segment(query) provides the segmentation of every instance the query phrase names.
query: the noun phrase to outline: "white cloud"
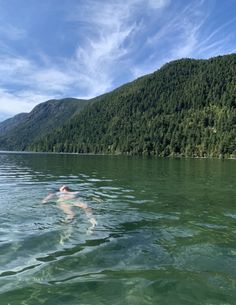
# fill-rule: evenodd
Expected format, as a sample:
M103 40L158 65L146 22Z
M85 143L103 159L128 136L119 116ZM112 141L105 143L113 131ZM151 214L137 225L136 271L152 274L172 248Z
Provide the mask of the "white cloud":
M161 9L169 5L170 4L170 0L147 0L147 4L151 7L149 8L156 9Z
M65 58L59 62L57 62L46 55L39 51L41 61L43 65L22 56L5 54L0 55L0 85L4 88L15 85L19 86L23 86L25 91L36 92L41 92L41 96L51 96L59 95L63 96L70 95L73 90L73 95L91 97L104 93L113 88L117 71L121 70L120 64L125 55L129 52L127 45L127 41L138 27L132 14L137 3L144 2L139 0L128 2L123 1L117 2L107 2L102 5L96 1L87 1L80 5L74 12L67 21L73 22L79 27L78 31L83 31L85 27L83 43L79 45L74 52L74 56L70 58ZM17 96L18 101L21 96ZM77 89L77 94L74 93ZM0 104L0 111L2 107Z
M86 47L78 47L75 59L71 64L76 66L81 83L88 91L90 95L95 95L103 93L112 88L113 83L113 79L115 76L115 70L118 71L120 67L119 68L119 63L122 58L128 53L128 49L123 45L124 42L129 36L133 30L132 25L128 28L124 29L118 29L117 31L113 31L113 29L109 29L104 33L97 39L91 40L88 41Z
M0 96L1 110L6 113L14 114L20 112L28 112L32 110L32 108L40 102L43 102L50 99L55 98L55 96L45 95L41 94L40 92L32 91L20 91L16 93L17 92L8 92L1 88L0 89Z
M114 79L125 73L125 68L129 74L131 67L134 63L130 57L134 51L133 43L141 30L142 26L142 22L136 18L142 13L145 14L148 10L152 10L155 15L157 10L161 10L170 4L170 0L149 0L109 1L101 3L93 0L89 0L80 5L68 18L70 21L77 22L82 30L84 27L90 34L90 38L84 38L85 42L82 46L78 46L76 55L72 65L76 66L81 84L85 88L87 88L88 96L93 96L98 95L110 90L114 87Z
M107 1L88 0L84 1L70 1L70 13L64 12L64 21L76 31L74 49L70 51L70 55L61 58L53 57L38 48L30 58L12 48L12 44L7 42L17 41L30 36L25 29L13 25L0 23L0 88L0 112L15 113L25 111L30 111L34 105L48 99L69 96L85 97L90 98L109 91L121 83L151 72L155 70L168 61L183 57L207 57L222 53L226 50L225 41L229 47L230 36L221 34L234 24L235 20L230 20L226 24L216 27L212 26L212 31L207 30L206 24L211 16L210 9L206 8L206 1L193 0L190 4L184 5L182 1L160 0L111 0ZM235 50L235 46L232 41L229 50Z
M32 64L28 59L20 57L17 57L9 55L3 55L1 56L0 57L0 63L1 61L0 68L0 74L2 77L0 78L0 82L6 82L10 81L14 82L17 81L21 81L23 80L19 78L15 78L20 76L26 75L30 73L32 69Z
M51 92L52 94L59 93L63 94L65 92L74 84L75 78L72 73L67 71L67 67L57 66L50 62L45 66L41 66L35 62L26 58L9 56L10 55L0 56L0 77L0 84L3 86L16 85L27 86L28 90L41 91L45 96L45 93Z
M20 40L26 36L26 31L23 29L18 28L20 27L16 27L10 24L8 24L4 22L4 24L0 24L0 35L3 36L8 39L11 40L15 41Z
M0 112L16 113L20 111L29 111L31 107L47 98L59 96L71 95L71 91L78 97L84 96L88 98L93 97L106 92L114 88L114 80L121 75L127 66L128 71L132 65L132 61L128 57L133 51L132 39L135 38L138 32L141 28L141 23L136 19L141 10L150 10L154 12L161 10L169 4L171 0L151 0L109 1L101 3L94 0L89 0L80 3L67 18L67 22L73 22L78 28L81 39L76 50L74 50L74 56L70 58L65 58L60 62L56 62L43 53L39 51L41 61L42 65L35 61L26 57L17 55L13 52L6 52L0 56L0 85L4 88L14 87L15 86L22 87L17 94L8 89L1 90L0 95ZM20 39L27 36L27 32L10 25L5 26L2 24L0 27L0 34L14 40ZM84 35L81 34L84 28ZM38 99L37 103L34 99Z
M76 67L81 84L86 88L89 96L101 94L112 88L114 78L119 72L120 68L120 64L125 56L129 53L128 39L137 28L136 22L132 15L137 1L124 2L126 1L114 2L107 2L102 5L96 1L87 1L86 3L79 7L78 12L76 11L70 16L70 20L79 23L82 28L84 27L89 28L90 37L86 38L84 45L78 46L75 57L71 64ZM89 26L87 23L89 19Z
M40 102L43 102L52 98L54 98L52 96L42 95L41 94L34 91L32 92L28 91L24 91L16 93L12 92L8 92L0 87L0 111L10 116L10 115L14 115L18 113L24 112L28 112L32 110L32 108Z
M134 78L138 77L145 74L150 73L161 66L165 63L175 59L187 57L192 58L207 58L221 54L232 52L236 48L232 46L230 49L230 36L232 42L232 34L225 34L225 31L228 27L235 23L236 19L235 18L216 28L214 27L212 31L209 31L209 25L211 25L211 12L205 5L207 1L201 0L203 1L192 1L190 5L179 7L174 5L176 2L169 3L169 7L163 16L159 16L159 18L156 22L156 31L149 33L146 41L146 45L150 49L150 53L144 61L131 68ZM230 33L229 28L226 33Z

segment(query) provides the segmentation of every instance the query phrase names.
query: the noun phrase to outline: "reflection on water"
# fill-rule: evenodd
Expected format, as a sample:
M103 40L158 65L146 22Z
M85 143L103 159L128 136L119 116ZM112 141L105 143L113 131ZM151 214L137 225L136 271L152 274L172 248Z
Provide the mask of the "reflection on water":
M236 213L235 162L218 160L180 160L110 156L91 156L40 154L0 154L0 304L133 304L166 304L170 305L211 304L235 304L236 294L236 229L235 225ZM65 217L55 202L42 205L42 200L49 192L57 190L63 183L80 192L80 200L90 206L97 221L97 225L94 230L90 230L87 216L79 209L74 209L76 216L71 223L66 224L62 222Z

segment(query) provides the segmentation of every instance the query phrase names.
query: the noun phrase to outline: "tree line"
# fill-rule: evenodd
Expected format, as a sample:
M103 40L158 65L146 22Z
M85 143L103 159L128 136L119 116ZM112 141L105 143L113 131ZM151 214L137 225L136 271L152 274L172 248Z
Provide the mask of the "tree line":
M236 54L231 55L221 56L207 60L201 60L185 59L174 61L165 65L159 70L93 100L83 110L61 127L52 133L26 146L26 150L80 153L100 153L168 156L213 157L236 157L236 114L235 110L236 100Z

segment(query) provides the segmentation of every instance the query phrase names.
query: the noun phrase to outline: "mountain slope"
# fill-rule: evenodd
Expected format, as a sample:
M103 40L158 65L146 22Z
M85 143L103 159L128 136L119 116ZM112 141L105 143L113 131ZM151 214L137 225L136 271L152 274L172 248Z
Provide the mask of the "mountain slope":
M58 100L50 100L46 102L40 104L35 107L30 113L26 114L22 117L21 114L20 120L16 121L17 116L1 123L0 129L3 125L0 140L0 149L17 150L24 150L26 146L36 141L40 138L45 136L56 128L62 125L77 113L82 110L88 101L71 98L66 99ZM7 127L4 133L4 123Z
M13 117L6 120L2 122L0 122L0 135L4 135L5 134L16 127L16 126L22 122L27 118L28 114L29 113L21 113L19 114L18 114Z
M217 157L221 156L236 157L236 130L235 126L236 88L236 54L221 56L207 60L196 60L188 59L178 60L165 65L159 70L152 74L145 76L110 93L94 99L85 109L73 118L66 124L36 144L28 146L27 149L38 151L54 151L88 153L115 153L138 154L152 154L162 156L203 156Z

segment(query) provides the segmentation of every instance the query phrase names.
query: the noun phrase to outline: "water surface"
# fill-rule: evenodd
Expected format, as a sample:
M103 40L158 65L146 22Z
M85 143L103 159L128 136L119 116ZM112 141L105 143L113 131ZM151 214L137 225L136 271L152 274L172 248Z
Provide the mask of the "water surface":
M48 305L105 304L143 305L147 304L164 305L236 304L236 198L235 175L236 163L232 160L170 159L112 156L92 156L41 154L20 154L0 153L0 304ZM54 201L44 205L41 200L49 193L58 189L63 183L80 192L80 200L90 206L98 225L93 229L82 209L75 208L76 218L70 223L64 223L65 216Z

